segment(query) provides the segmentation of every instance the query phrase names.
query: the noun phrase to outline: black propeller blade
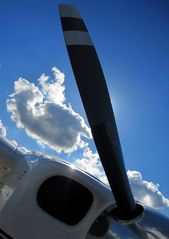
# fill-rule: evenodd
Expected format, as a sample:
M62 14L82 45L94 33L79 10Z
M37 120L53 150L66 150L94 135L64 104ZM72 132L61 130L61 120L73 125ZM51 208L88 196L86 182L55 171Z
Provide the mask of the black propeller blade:
M59 7L63 32L69 56L71 63L78 87L92 132L95 143L103 166L111 188L115 198L117 205L116 213L118 214L120 218L127 219L131 219L137 215L137 206L133 197L126 173L117 128L107 87L101 66L95 49L87 29L79 13L75 7L71 5L60 5Z

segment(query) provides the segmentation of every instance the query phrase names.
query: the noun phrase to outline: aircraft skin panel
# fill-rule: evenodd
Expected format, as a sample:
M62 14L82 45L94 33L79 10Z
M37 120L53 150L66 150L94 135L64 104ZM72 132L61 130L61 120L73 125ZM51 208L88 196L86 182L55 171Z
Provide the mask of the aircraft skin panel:
M39 155L33 154L27 156L26 160L29 160L32 165L26 175L22 179L19 184L19 187L16 187L14 192L0 212L0 238L29 239L35 239L39 238L44 239L94 239L101 238L105 239L122 238L127 239L131 238L138 239L142 238L146 239L159 238L169 238L168 219L151 208L145 207L143 217L131 223L126 223L125 226L114 219L111 215L111 210L115 205L115 201L112 195L110 188L106 186L87 174L70 166L71 165L59 160L51 160ZM37 203L37 192L40 186L45 180L54 175L62 175L75 180L89 189L92 193L94 197L93 204L85 217L77 225L69 226L52 217L42 210ZM98 228L95 235L89 232L91 226L95 221L97 226L99 219L96 219L101 215L105 215L108 219L108 227L105 234L102 236L98 235Z
M29 160L36 160L30 169L21 181L19 185L15 190L11 198L7 202L0 213L0 229L17 239L23 239L23 234L25 239L35 239L39 238L44 239L50 238L51 239L80 239L78 238L85 239L92 224L99 215L108 207L114 204L115 202L111 192L110 188L106 186L91 176L77 169L73 169L70 165L58 160L52 161L45 159L40 156L34 155L29 156ZM41 209L37 202L37 193L39 188L44 181L52 176L57 176L55 175L65 176L78 182L83 185L91 191L94 197L93 203L85 216L78 224L71 226L64 223L51 216Z
M12 194L18 184L24 175L27 171L29 167L26 162L24 158L24 155L19 151L18 151L16 147L12 145L6 140L2 138L0 138L0 212Z

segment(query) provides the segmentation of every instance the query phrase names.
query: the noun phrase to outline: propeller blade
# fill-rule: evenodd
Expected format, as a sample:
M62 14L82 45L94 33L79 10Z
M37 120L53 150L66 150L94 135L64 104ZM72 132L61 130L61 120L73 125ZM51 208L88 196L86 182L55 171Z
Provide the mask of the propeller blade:
M59 7L62 26L67 49L75 77L82 100L91 129L96 146L104 169L117 204L118 214L123 218L127 219L134 217L136 214L137 209L135 201L133 197L126 172L121 149L120 142L117 129L113 111L107 87L101 66L94 46L85 24L78 11L74 6L61 4Z

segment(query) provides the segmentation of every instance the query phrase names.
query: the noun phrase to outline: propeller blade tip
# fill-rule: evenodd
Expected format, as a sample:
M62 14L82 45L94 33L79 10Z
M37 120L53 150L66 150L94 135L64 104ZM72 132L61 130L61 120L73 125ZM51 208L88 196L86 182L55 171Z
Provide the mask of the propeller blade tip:
M74 5L68 4L59 4L59 9L61 18L62 17L68 17L77 18L81 18L80 14L76 7Z

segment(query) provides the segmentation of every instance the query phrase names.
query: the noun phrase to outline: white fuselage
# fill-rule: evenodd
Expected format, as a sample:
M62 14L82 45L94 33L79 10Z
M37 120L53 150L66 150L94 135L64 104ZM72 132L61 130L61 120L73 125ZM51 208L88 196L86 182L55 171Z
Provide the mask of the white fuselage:
M70 164L57 158L54 159L50 156L37 153L24 154L16 148L3 139L0 139L0 238L25 239L109 239L128 238L141 239L139 238L152 239L161 238L165 239L169 238L169 220L155 210L145 207L141 216L135 220L129 221L120 221L112 215L112 208L116 207L116 203L113 195L109 187L90 175L74 167Z
M106 208L115 203L113 199L112 194L109 187L100 182L91 176L73 167L69 164L59 159L52 160L50 157L36 154L25 155L9 145L6 146L10 146L5 155L4 152L2 159L0 157L0 173L1 171L0 180L1 189L0 194L0 229L9 234L12 238L23 239L33 239L37 238L46 239L48 238L53 239L69 238L74 239L85 238L91 226L95 220ZM92 192L93 198L93 202L82 220L75 225L71 226L64 223L45 212L38 204L37 199L37 194L40 187L47 179L54 176L63 176L72 180L76 181ZM82 208L84 201L78 201ZM12 155L7 158L8 152ZM5 144L8 142L2 142Z

